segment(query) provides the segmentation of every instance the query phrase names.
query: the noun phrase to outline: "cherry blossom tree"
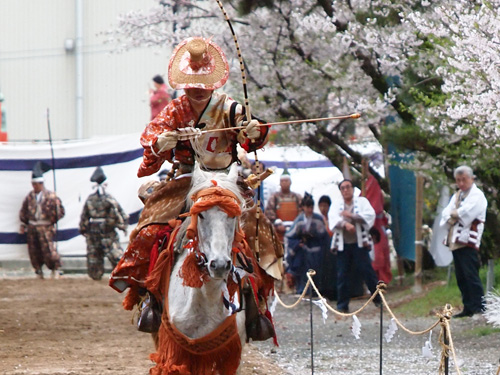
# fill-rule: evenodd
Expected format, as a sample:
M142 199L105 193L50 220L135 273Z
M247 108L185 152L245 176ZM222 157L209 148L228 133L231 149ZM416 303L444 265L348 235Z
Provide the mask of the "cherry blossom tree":
M330 0L233 0L224 2L238 36L247 71L252 112L269 121L313 118L357 112L364 114L359 120L332 121L287 128L279 133L282 138L299 141L324 154L337 165L341 165L343 155L349 155L354 164L361 165L361 155L354 150L348 136L353 133L375 138L385 145L390 142L402 150L414 152L413 167L422 170L429 176L443 178L443 173L450 177L454 167L462 163L469 163L479 176L492 207L487 223L499 224L496 219L499 195L500 173L497 163L500 131L498 105L500 43L499 0L482 1L454 0ZM151 0L152 8L148 10L136 10L120 16L116 29L108 33L109 40L119 43L122 48L145 46L171 48L184 38L195 35L211 37L222 46L231 62L231 78L224 90L237 99L242 100L241 79L232 37L215 0ZM372 169L384 189L388 190L387 183Z
M293 0L289 1L266 1L266 6L254 8L248 15L237 17L237 4L225 3L238 35L249 78L250 103L256 114L269 121L313 118L360 112L364 115L353 125L353 120L322 123L286 129L289 138L298 139L325 154L338 166L344 155L348 154L359 165L362 157L345 141L347 132L355 128L363 134L379 135L381 126L389 115L403 122L414 122L414 117L398 92L404 87L403 77L422 42L409 23L402 22L401 14L421 8L420 1L399 2L387 0L371 1L365 0L328 2L312 0ZM194 35L211 36L222 45L233 62L231 80L225 89L234 97L241 99L241 86L232 38L215 1L162 0L154 2L155 7L146 11L133 11L121 16L116 32L110 34L127 48L140 45L170 47L186 37Z
M431 135L426 142L437 151L432 155L435 165L440 166L450 175L453 167L462 164L468 164L473 168L488 198L489 206L486 224L485 248L494 254L500 240L498 233L500 198L498 191L500 184L500 170L497 160L500 153L500 101L500 25L499 0L478 2L461 0L459 1L441 1L424 14L419 12L408 14L407 20L434 46L433 63L434 75L442 78L441 95L437 101L427 97L427 106L417 111L416 117L419 126Z

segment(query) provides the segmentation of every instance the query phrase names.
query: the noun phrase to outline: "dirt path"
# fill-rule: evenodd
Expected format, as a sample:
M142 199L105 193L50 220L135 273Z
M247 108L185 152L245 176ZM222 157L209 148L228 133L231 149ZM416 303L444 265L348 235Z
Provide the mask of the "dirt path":
M149 334L138 332L131 323L132 313L123 310L121 306L122 296L108 287L106 281L95 282L81 275L81 277L68 277L58 280L16 279L12 280L0 280L0 374L5 375L71 375L89 374L96 375L110 375L147 374L153 363L147 357L155 349ZM280 368L265 359L255 346L249 346L245 351L242 375L283 374ZM262 362L269 362L266 366Z
M42 280L21 278L0 280L0 375L50 375L87 374L110 375L147 374L152 364L147 355L154 350L150 335L138 332L131 323L132 313L121 309L122 296L108 287L106 281L95 282L80 274L59 280ZM359 318L362 324L360 340L356 340L350 330L352 319L336 319L331 313L324 324L319 308L313 309L314 329L314 374L379 374L379 316L375 307L371 306ZM288 310L278 305L275 314L276 326L280 342L280 348L273 347L270 341L254 343L244 350L242 375L299 375L311 373L309 304L303 301L296 309ZM485 326L484 319L452 320L453 335L463 374L494 375L500 354L500 332L482 337L470 333L471 328ZM391 343L384 343L384 374L438 374L438 339L439 329L435 329L432 337L434 358L423 359L421 349L428 336L410 336L399 330ZM437 318L427 317L403 322L413 329L425 329ZM287 303L295 301L293 296L282 296ZM351 308L361 305L361 301L352 301ZM385 316L385 326L389 319Z

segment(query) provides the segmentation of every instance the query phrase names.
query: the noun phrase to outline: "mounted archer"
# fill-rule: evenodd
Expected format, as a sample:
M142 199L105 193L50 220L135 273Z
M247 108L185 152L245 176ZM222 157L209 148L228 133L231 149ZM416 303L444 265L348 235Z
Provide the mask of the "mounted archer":
M168 76L169 83L173 89L184 89L185 94L169 103L161 113L147 125L141 137L141 143L144 148L143 161L138 172L139 177L147 176L157 172L165 161L173 163L178 169L171 180L148 186L140 192L145 205L136 229L131 233L129 246L120 262L111 275L110 286L120 292L131 288L124 302L125 309L132 309L141 299L146 279L163 244L167 242L171 232L178 224L177 218L185 210L186 196L191 184L191 173L196 160L203 170L225 171L237 160L236 148L239 143L247 152L261 148L267 141L268 128L255 119L248 121L243 107L225 94L214 91L224 85L228 79L229 69L225 55L213 41L194 36L183 41L175 49L169 63ZM261 313L265 314L266 298L273 287L274 279L281 279L283 251L272 227L263 214L258 220L253 216L256 206L243 213L243 230L254 253L258 255L260 265L270 277L257 305L261 308ZM242 180L240 184L243 194L250 202L252 191ZM208 130L230 128L243 125L243 129L202 133ZM257 224L259 241L256 249L255 240ZM255 339L261 334L249 332L249 336Z

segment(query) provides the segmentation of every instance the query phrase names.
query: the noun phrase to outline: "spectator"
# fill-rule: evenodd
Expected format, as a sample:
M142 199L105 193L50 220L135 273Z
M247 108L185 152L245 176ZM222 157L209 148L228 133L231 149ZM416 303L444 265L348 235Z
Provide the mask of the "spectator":
M325 195L321 196L318 202L318 207L320 212L323 217L327 231L330 237L334 234L333 233L330 229L329 226L329 220L328 215L331 205L331 200L329 196Z
M377 277L372 267L369 254L372 246L372 241L369 231L373 224L375 219L375 212L367 199L363 197L354 197L354 188L351 180L345 179L339 183L339 189L343 199L337 203L333 209L332 222L333 234L331 248L337 252L337 288L338 292L337 309L342 312L349 312L350 290L350 279L351 273L356 272L362 277L371 293L375 293L377 286ZM381 300L378 294L374 301L376 305L380 305Z
M265 214L270 221L275 224L275 226L279 239L283 242L286 229L285 222L293 222L301 211L301 205L302 197L298 194L290 190L292 182L291 177L286 167L280 178L280 191L272 194L267 203L265 211Z
M293 276L297 293L302 293L307 282L307 277L306 272L310 269L316 270L316 274L313 279L317 286L321 289L322 271L322 264L324 251L328 246L328 236L322 215L313 212L314 206L314 201L311 195L306 193L301 203L302 211L297 217L290 228L286 233L286 237L288 240L288 248L287 261L288 267L286 272Z
M482 313L484 309L484 290L479 275L480 263L478 253L486 215L487 201L482 191L476 186L472 169L464 165L456 168L454 172L454 176L458 189L442 212L440 225L448 229L446 244L452 252L457 283L462 295L463 309L460 313L454 315L454 318L469 317L477 313Z
M331 204L330 196L324 195L319 198L318 204L319 210L323 218L328 236L325 236L326 245L323 252L323 261L322 265L323 267L321 287L320 291L322 295L330 300L337 300L337 287L336 278L337 269L336 264L337 262L336 255L330 248L331 238L333 234L329 227L329 221L328 217Z
M149 91L150 95L151 119L152 120L160 113L171 100L171 98L167 91L166 85L161 75L157 75L152 78L155 89L150 89Z
M37 162L34 167L32 173L32 184L33 190L28 194L24 200L19 214L21 223L20 232L22 234L26 233L27 237L27 242L30 261L38 278L43 279L44 277L42 266L45 264L51 271L51 278L59 278L61 274L59 270L61 266L60 256L54 243L54 239L56 234L56 223L65 215L65 210L60 200L55 193L45 189L43 174L51 168L43 162Z
M107 257L114 269L123 255L123 251L120 245L118 233L115 229L121 229L126 235L128 223L128 216L117 201L109 194L105 192L105 187L104 183L106 177L101 167L97 167L91 177L90 181L96 183L96 192L90 195L85 202L81 216L79 227L80 233L86 237L87 247L87 271L89 276L94 280L100 280L104 272L104 257Z

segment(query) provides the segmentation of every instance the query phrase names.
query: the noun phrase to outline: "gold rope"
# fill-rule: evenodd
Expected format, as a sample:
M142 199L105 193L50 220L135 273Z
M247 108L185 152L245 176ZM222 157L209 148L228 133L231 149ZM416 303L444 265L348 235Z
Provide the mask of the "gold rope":
M361 308L351 313L343 313L331 307L326 301L317 288L312 278L317 273L313 270L310 270L306 273L308 280L304 290L296 302L291 305L284 304L276 291L275 294L278 301L282 306L289 309L296 307L305 296L310 283L320 299L323 300L323 304L331 311L337 315L347 317L355 315L364 310L375 297L379 294L386 309L399 327L406 332L412 335L421 335L427 333L437 326L441 322L439 320L428 328L422 331L412 331L407 328L399 321L390 308L385 299L383 292L386 288L386 284L382 282L377 285L377 289L376 291Z
M443 348L442 357L441 355L440 372L442 364L444 367L444 359L449 356L448 352L450 349L453 356L454 365L458 375L462 375L461 374L457 361L456 354L451 333L451 329L449 323L453 309L452 309L451 305L447 304L444 308L443 312L440 319L442 328L442 332L445 331L446 333L446 337L448 340L448 345L445 345L443 341L441 344ZM443 336L441 333L440 338Z
M419 331L413 331L405 327L397 318L389 306L385 298L384 293L386 288L386 284L381 282L377 285L377 289L365 304L360 308L354 312L350 313L343 313L334 309L326 303L326 299L320 293L312 278L317 273L311 269L306 273L308 280L301 295L296 302L290 305L284 304L276 291L275 294L278 301L283 307L290 309L296 307L306 295L309 284L314 290L327 308L335 314L346 317L355 315L364 310L371 301L375 298L377 294L381 297L382 303L396 323L401 329L411 335L422 335L428 333L439 324L441 324L441 332L438 340L442 348L441 358L439 368L439 375L444 374L444 364L447 357L449 357L449 351L451 351L457 375L461 375L460 369L456 357L456 352L454 346L449 322L452 314L453 309L450 304L445 305L443 311L437 314L440 319L425 330ZM448 344L444 344L444 337L445 331ZM500 375L500 367L499 365L496 375Z

